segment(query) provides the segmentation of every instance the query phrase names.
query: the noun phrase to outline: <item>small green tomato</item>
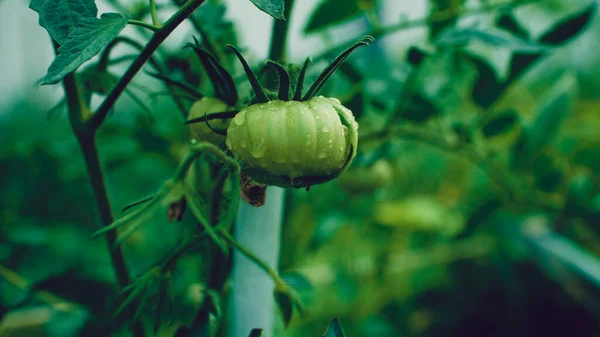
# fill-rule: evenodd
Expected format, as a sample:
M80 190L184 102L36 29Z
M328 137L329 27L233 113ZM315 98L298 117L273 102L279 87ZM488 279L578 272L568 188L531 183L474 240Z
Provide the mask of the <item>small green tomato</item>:
M189 118L192 119L202 117L208 114L226 111L230 109L228 105L220 99L211 97L204 97L196 102L190 107ZM199 142L208 142L219 146L225 144L225 136L214 132L205 122L189 123L190 137ZM229 119L217 119L209 121L213 128L227 128L231 120Z
M338 99L319 96L306 101L287 101L275 100L250 106L240 111L233 119L227 131L227 146L236 157L244 163L244 170L257 181L265 184L286 187L303 187L324 182L335 178L345 170L356 154L358 138L358 126L351 111L342 105Z

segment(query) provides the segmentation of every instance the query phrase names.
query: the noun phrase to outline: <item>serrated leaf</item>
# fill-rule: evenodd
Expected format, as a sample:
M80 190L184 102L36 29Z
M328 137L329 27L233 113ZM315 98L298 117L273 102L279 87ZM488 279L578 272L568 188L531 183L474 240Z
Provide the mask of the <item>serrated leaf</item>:
M275 18L276 19L280 19L284 20L284 0L250 0L257 8Z
M276 289L275 294L275 299L283 319L284 326L288 326L292 318L293 314L293 304L291 299L287 293L278 291Z
M520 38L508 32L498 28L492 27L479 28L477 27L455 27L444 30L433 43L437 46L443 47L456 46L463 46L476 41L483 43L490 46L508 48L514 51L537 53L544 51L547 47L536 42Z
M304 28L304 33L312 33L324 29L328 27L353 18L360 14L361 11L356 0L323 0L312 13Z
M78 26L81 19L92 18L96 18L98 10L94 0L31 0L29 8L39 13L39 22L40 26L44 27L55 41L62 45L72 31Z
M59 82L68 74L76 70L82 64L93 57L115 38L127 24L128 19L121 14L113 13L102 14L101 19L93 18L86 18L79 21L80 25L73 30L66 41L62 44L58 50L58 54L50 66L47 74L43 79L42 84L53 84Z
M338 318L334 318L329 324L325 333L322 337L345 337L343 330Z

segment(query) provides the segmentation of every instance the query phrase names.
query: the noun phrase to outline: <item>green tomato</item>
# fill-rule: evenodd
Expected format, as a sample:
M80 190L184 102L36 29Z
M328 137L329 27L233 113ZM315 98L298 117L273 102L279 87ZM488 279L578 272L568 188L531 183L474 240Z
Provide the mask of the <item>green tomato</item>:
M338 178L339 184L342 189L350 193L367 193L372 191L375 189L385 187L391 184L393 176L393 169L389 162L384 160L379 160L369 167L351 167Z
M211 97L205 97L195 102L191 107L188 118L190 119L202 117L207 114L232 110L227 104L219 99ZM208 142L220 146L225 143L225 136L219 134L214 132L210 128L205 122L189 123L190 137L199 142ZM231 120L229 119L216 119L208 121L213 128L227 128Z
M358 126L351 111L345 107L336 99L319 96L306 101L286 101L276 100L252 105L240 111L233 119L227 131L227 146L242 164L243 168L248 175L258 182L269 185L275 185L283 187L306 187L334 179L346 169L356 154L358 139Z

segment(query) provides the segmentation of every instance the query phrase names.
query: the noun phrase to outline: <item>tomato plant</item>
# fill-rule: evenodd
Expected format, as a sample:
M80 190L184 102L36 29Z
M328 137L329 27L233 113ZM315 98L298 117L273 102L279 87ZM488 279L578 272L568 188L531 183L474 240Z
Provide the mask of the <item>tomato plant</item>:
M600 329L597 308L600 201L597 76L600 69L593 55L600 43L596 1L499 1L427 0L408 2L377 0L294 1L290 0L137 0L30 0L27 7L16 2L0 2L1 47L7 56L0 113L0 260L0 336L256 336L448 336L596 335ZM52 58L44 75L35 65L20 73L19 61L40 65L45 52L35 38L41 33ZM37 78L36 87L17 85L23 78Z

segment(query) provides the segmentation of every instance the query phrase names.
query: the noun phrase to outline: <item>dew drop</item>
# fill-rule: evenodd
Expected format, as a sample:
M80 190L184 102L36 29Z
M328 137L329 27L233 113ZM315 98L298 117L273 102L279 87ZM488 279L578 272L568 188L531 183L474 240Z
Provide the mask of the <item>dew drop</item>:
M321 152L318 154L318 158L323 159L327 157L327 153L323 152Z
M266 149L266 147L265 142L263 137L259 137L259 138L249 149L251 155L255 158L260 158L264 156Z
M342 131L344 137L346 137L348 134L348 129L344 124Z
M245 123L245 114L239 114L234 117L233 121L236 125L241 126Z
M328 133L329 132L329 128L325 127L323 127L322 130L323 132Z

